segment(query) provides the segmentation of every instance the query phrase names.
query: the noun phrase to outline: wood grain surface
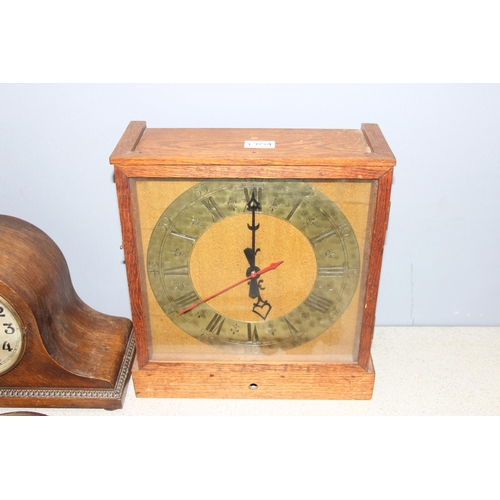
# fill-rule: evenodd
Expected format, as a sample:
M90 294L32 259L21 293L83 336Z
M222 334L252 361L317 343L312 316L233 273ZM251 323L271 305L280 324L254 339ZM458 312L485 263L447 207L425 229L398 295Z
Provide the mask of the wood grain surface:
M282 399L371 399L373 391L375 374L372 365L366 370L355 364L312 363L233 363L187 362L183 363L167 362L151 362L141 370L134 369L132 373L137 397L178 398L207 398Z
M116 408L121 406L121 397L112 394L122 373L124 357L132 335L132 323L127 319L103 314L87 306L78 296L73 287L65 258L55 243L43 232L31 224L10 216L0 215L0 238L3 243L0 247L0 294L11 303L22 320L26 335L26 349L23 357L17 366L0 377L0 406L51 406L98 407ZM40 391L65 390L75 393L85 389L104 390L109 391L109 397L39 397Z
M111 156L110 160L113 165L138 167L156 165L195 165L301 166L309 165L322 166L344 166L387 167L394 166L395 159L382 136L377 125L364 125L365 130L285 129L144 129L144 122L132 122ZM245 140L273 140L276 144L275 148L265 149L244 148Z

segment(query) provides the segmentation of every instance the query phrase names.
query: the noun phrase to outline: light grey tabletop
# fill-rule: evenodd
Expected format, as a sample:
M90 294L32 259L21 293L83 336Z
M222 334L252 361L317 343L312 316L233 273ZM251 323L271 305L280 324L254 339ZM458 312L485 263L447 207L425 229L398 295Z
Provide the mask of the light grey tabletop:
M112 411L93 409L27 409L49 415L72 416L298 416L500 416L500 327L377 327L375 331L372 352L376 375L373 398L368 401L327 401L175 399L140 399L135 397L132 380L128 385L123 409ZM1 412L17 411L13 408Z

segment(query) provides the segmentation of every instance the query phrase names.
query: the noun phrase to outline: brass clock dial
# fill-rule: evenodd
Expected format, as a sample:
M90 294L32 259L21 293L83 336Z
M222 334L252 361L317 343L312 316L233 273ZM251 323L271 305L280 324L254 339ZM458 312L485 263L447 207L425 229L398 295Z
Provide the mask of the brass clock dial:
M22 322L14 308L4 297L0 296L0 376L14 368L21 359L24 353L25 347L25 336Z
M194 338L211 345L236 352L247 352L250 345L254 353L293 348L314 339L333 325L347 308L357 288L360 271L360 255L357 239L348 219L329 197L306 182L298 180L219 180L201 181L176 198L165 210L153 229L147 251L147 272L153 294L164 313L179 327Z

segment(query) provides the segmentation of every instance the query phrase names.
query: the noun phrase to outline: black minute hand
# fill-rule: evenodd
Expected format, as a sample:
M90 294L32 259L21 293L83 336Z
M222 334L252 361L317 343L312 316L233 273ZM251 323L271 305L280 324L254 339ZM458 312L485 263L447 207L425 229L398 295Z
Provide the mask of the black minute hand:
M256 200L254 191L252 191L252 195L247 205L247 210L252 212L252 224L247 224L248 229L252 230L252 248L245 248L244 252L250 267L247 270L245 275L249 276L261 270L255 264L257 252L261 249L255 247L255 234L261 225L255 223L255 212L260 209L260 203ZM249 298L256 298L260 296L259 287L260 289L258 278L251 278L249 285Z

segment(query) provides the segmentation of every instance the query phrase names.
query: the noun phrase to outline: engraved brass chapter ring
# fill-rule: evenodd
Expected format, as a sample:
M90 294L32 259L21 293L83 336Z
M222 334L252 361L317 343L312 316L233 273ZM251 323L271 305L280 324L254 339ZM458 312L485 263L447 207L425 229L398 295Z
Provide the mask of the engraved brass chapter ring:
M201 181L178 196L163 212L152 231L148 247L146 265L150 287L162 311L182 330L202 342L235 352L264 352L296 347L315 338L332 326L347 308L358 286L360 262L358 242L349 221L336 204L318 189L300 180L219 180ZM239 280L245 282L183 313L179 313ZM260 269L282 260L282 265L265 274L256 275Z

